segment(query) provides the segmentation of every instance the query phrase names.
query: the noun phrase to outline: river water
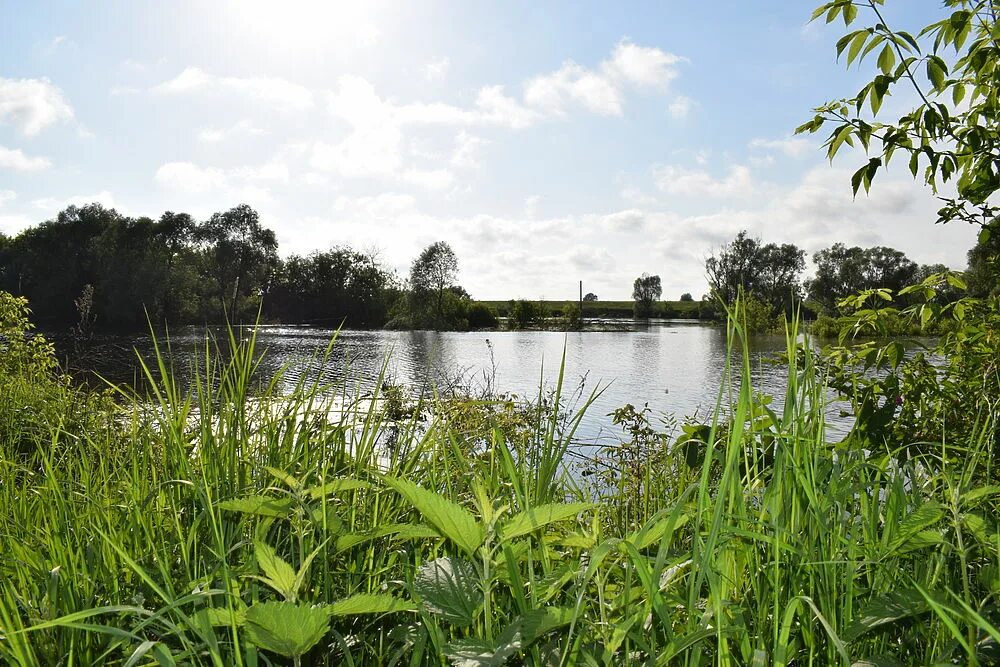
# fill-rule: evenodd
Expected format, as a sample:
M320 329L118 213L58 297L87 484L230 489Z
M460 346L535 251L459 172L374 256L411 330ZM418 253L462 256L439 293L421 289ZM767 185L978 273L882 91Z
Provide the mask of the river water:
M548 389L554 388L565 349L564 395L588 394L597 387L604 390L587 412L578 434L583 443L603 442L617 434L608 414L627 403L650 406L654 422L661 416L682 418L708 414L715 404L723 377L727 353L725 328L696 321L655 321L628 323L622 330L569 332L539 331L440 332L426 331L346 331L300 326L261 326L258 331L258 348L266 353L260 371L267 378L283 367L285 383L289 386L304 375L333 382L343 380L364 390L373 386L384 366L387 381L407 386L416 391L456 387L478 390L489 384L495 391L535 397L541 383ZM105 338L89 349L70 356L70 367L95 372L114 382L133 383L138 376L136 354L151 359L154 346L150 335ZM769 362L786 349L784 336L758 336L751 341L751 362L755 390L780 398L784 391L786 366ZM171 332L170 343L175 367L182 377L199 347L203 355L206 334L225 335L202 327L186 327ZM831 435L847 431L849 421L830 410ZM339 335L326 364L317 364L316 357L335 335Z

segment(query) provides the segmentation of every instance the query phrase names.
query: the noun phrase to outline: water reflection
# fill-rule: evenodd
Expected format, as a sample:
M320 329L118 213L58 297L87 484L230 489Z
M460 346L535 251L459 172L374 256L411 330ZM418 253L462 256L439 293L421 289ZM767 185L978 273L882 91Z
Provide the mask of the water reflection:
M541 381L550 387L556 383L564 348L566 392L582 385L586 394L598 387L605 387L578 432L582 440L593 442L611 433L610 411L625 404L648 405L655 413L684 417L708 412L715 404L726 363L726 338L724 328L686 321L655 321L630 331L556 332L532 331L508 332L342 331L325 366L315 361L336 332L330 329L306 327L260 327L257 344L268 352L260 372L269 379L280 368L286 368L286 389L304 376L334 383L347 377L364 391L372 387L385 363L388 380L417 389L427 389L459 382L481 383L492 377L496 390L534 397ZM154 348L149 335L101 340L90 352L74 358L73 367L94 371L115 382L134 382L136 375L135 352L150 360ZM780 397L785 387L785 367L765 362L785 349L783 336L762 336L752 340L751 365L756 389ZM171 334L173 365L183 378L198 352L204 353L205 328L187 327ZM833 431L843 433L847 421L840 419ZM218 330L209 330L210 335L225 335Z

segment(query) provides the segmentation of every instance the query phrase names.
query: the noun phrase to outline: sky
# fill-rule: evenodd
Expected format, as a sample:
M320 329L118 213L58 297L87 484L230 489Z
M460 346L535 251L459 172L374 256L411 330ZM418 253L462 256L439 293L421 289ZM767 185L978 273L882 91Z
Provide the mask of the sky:
M794 137L792 131L826 100L851 96L871 77L874 62L850 69L836 62L835 46L845 27L807 22L817 0L590 2L325 2L317 1L31 2L0 0L0 231L9 235L54 216L67 205L97 201L132 216L184 211L202 219L243 202L251 204L277 236L283 256L346 245L375 252L402 276L423 246L443 239L459 256L459 282L477 299L574 299L579 279L602 299L628 299L636 275L660 274L666 299L705 294L704 259L743 228L766 242L795 243L810 254L836 243L895 246L916 261L962 268L976 234L970 227L934 225L938 201L901 166L877 178L870 196L852 197L849 175L866 159L859 153L826 161L820 135ZM915 32L941 14L935 0L888 0L888 22ZM903 91L883 106L883 114L900 116L914 102Z

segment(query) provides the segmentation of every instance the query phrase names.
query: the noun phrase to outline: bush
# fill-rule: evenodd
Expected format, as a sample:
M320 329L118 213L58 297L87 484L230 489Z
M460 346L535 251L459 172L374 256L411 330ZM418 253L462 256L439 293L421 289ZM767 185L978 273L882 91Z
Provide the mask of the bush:
M523 299L515 300L510 301L508 312L509 312L508 328L513 329L521 329L540 324L545 318L545 310L542 304L529 301Z
M496 328L498 324L497 314L486 304L475 302L470 305L467 312L468 325L470 329L481 329Z

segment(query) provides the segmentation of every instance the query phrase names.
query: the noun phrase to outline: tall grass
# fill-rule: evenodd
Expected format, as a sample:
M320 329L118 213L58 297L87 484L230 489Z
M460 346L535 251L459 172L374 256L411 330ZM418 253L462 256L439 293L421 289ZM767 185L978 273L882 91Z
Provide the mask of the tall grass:
M376 384L373 396L303 378L280 396L281 377L259 387L254 371L262 356L253 337L206 344L190 389L180 388L166 353L144 368L148 383L141 394L118 389L117 407L94 428L53 409L0 430L0 661L17 665L162 664L429 664L874 665L991 664L997 660L1000 551L991 445L993 424L979 423L971 440L950 442L946 432L932 453L907 458L854 435L830 443L824 427L827 390L813 354L792 322L787 329L788 382L780 414L754 396L742 321L729 321L730 358L713 417L681 443L650 435L638 468L614 470L599 483L575 473L567 452L584 409L567 417L541 399L518 427L486 400L459 410L439 399L425 422L420 409L390 423ZM77 405L74 389L60 384L54 404ZM6 368L0 388L22 381Z

